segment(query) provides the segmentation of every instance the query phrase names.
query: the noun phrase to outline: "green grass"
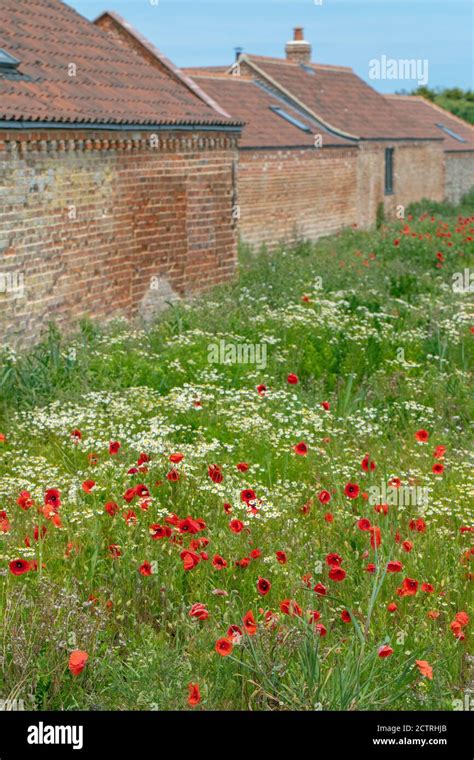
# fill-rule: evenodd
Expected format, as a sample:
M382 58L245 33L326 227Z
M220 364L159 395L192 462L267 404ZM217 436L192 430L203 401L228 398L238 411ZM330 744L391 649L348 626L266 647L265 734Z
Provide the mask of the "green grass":
M471 448L473 325L471 293L452 291L453 275L473 266L474 204L469 196L460 208L420 203L402 223L381 222L377 232L348 230L330 238L257 254L243 247L236 280L191 303L174 305L149 329L118 322L103 328L86 322L75 336L63 336L51 325L41 344L25 355L5 350L0 363L0 433L0 504L10 528L0 535L3 683L2 698L21 699L36 709L187 710L188 683L199 683L203 702L193 709L282 710L452 709L473 682L468 659L470 625L464 626L465 640L457 639L449 627L456 614L469 609L469 549L473 535L459 529L473 525ZM359 483L361 493L372 495L394 478L427 490L427 503L406 504L390 502L386 515L361 495L352 500L343 493L347 482ZM209 363L209 346L219 342L267 346L267 365ZM171 514L205 520L205 530L152 541L148 528ZM245 633L228 657L219 656L213 646L251 610L257 623L256 635ZM209 555L186 572L179 554L198 536L210 542L199 549ZM41 513L45 489L61 490L60 527ZM342 583L329 579L326 555L337 551L347 574ZM141 482L151 493L150 504L125 503L124 492ZM73 677L66 666L74 649L88 651L89 661L81 674ZM15 558L38 561L38 569L15 577L8 568ZM381 529L382 544L372 548L369 532L357 528L360 517ZM168 481L170 453L183 452L179 482ZM249 513L239 493L253 487L258 499L258 514ZM416 595L401 597L396 593L406 576L420 582ZM206 605L209 618L200 622L187 614L196 601ZM29 491L36 505L24 512L15 501L21 491ZM420 676L415 660L427 660L433 668L433 680ZM302 615L284 615L279 604L295 599ZM213 484L206 471L209 465L219 464L225 479ZM141 472L128 473L142 451L151 457ZM260 575L271 582L271 592L262 597L255 586ZM321 637L308 613L316 609L327 632ZM228 529L231 518L242 520L246 528L238 534ZM365 473L360 464L368 452L377 469ZM302 440L308 445L308 456L297 456L292 447ZM386 573L388 560L403 562L401 573ZM411 519L424 517L425 532L411 530ZM262 551L244 567L234 565L255 549ZM122 443L117 456L107 452L111 439ZM110 500L120 508L113 518L103 508ZM211 563L216 553L228 564L220 571ZM415 440L418 429L429 431L428 444ZM152 576L137 572L144 561L152 563ZM446 445L445 459L434 460L433 450ZM380 659L378 649L389 644L394 654ZM324 598L312 590L319 581L328 589ZM317 499L322 489L331 492L328 505ZM89 479L97 484L89 494L80 486ZM108 546L121 547L121 557L112 559ZM431 472L435 461L445 464L442 475ZM132 509L137 520L130 525L122 516ZM298 385L287 384L288 373L298 374ZM81 442L71 440L71 430L81 429ZM351 623L341 622L341 611L350 610ZM276 551L286 552L287 564L277 562ZM255 390L261 382L269 389L262 397ZM235 468L240 461L250 464L247 473ZM421 591L422 583L432 584L434 592Z

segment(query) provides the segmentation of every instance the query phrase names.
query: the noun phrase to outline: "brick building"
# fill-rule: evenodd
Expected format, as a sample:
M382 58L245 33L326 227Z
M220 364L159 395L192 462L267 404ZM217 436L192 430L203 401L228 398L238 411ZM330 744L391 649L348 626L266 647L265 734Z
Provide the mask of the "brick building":
M272 245L282 239L291 240L299 236L314 238L350 224L368 227L375 223L377 211L382 205L387 216L393 214L399 207L424 198L458 200L474 183L474 128L422 99L383 96L363 81L349 68L316 64L311 62L311 46L304 38L302 28L297 28L291 41L286 44L286 59L241 54L231 66L185 70L189 75L233 116L246 122L241 143L238 186L241 211L240 234L248 243ZM290 139L287 123L299 120Z
M0 332L3 342L34 341L49 320L71 325L85 315L103 320L112 316L150 315L175 296L192 293L232 276L236 261L236 233L234 217L236 147L241 125L129 26L120 22L120 36L114 33L114 18L103 16L95 26L59 0L0 0Z
M59 0L0 0L0 331L2 342L34 341L48 320L69 326L85 315L102 320L118 315L151 317L169 301L232 277L236 263L237 232L247 243L274 245L281 240L314 239L350 225L372 226L381 205L387 213L424 197L456 200L474 184L474 128L421 99L379 95L348 68L311 63L311 48L299 28L286 47L286 60L243 54L230 66L181 71L116 13L107 12L91 23Z

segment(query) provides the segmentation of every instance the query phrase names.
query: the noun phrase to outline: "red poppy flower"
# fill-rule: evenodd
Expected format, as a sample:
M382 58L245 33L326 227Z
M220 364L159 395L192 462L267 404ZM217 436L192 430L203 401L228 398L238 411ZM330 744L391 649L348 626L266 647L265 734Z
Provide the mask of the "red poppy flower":
M299 383L299 379L297 375L292 373L290 373L287 377L287 382L292 385L295 385Z
M243 636L243 631L238 625L232 624L227 631L227 637L231 639L235 643L239 642Z
M396 603L394 602L387 604L387 610L392 613L396 611L398 609Z
M107 513L111 516L113 516L118 513L119 508L118 506L115 502L111 501L106 503L104 508Z
M116 544L111 544L113 545L109 545L108 549L110 554L111 554L112 558L119 558L122 554L120 546Z
M440 463L435 463L432 468L432 472L435 474L442 474L444 470L444 465Z
M56 489L52 488L47 490L45 494L44 501L45 505L49 506L56 511L61 506L60 491Z
M330 409L330 403L326 401L322 401L320 405L327 411L331 410Z
M462 629L462 626L460 622L455 620L451 622L450 627L451 630L454 635L457 639L461 641L465 639L465 635Z
M171 536L171 529L167 526L163 526L159 524L152 524L149 528L150 535L153 540L158 540L167 537Z
M424 582L421 587L421 591L425 593L433 593L434 591L434 587L432 584L425 582Z
M416 665L421 675L432 681L433 675L433 669L426 660L416 660Z
M123 517L125 521L128 526L135 525L137 522L137 517L135 511L130 509L123 513Z
M365 531L369 531L371 527L371 525L370 521L366 518L362 518L357 523L360 530Z
M394 650L389 646L387 645L383 645L385 646L381 646L378 650L378 655L380 658L384 658L388 657L392 655Z
M196 683L188 683L188 706L195 706L201 702L201 697L199 685Z
M321 614L320 611L316 610L311 610L310 613L310 621L315 623L321 618Z
M341 620L345 623L350 623L351 621L351 616L348 610L343 610L341 614Z
M245 615L243 619L243 623L245 628L245 630L248 635L252 635L256 634L257 630L257 625L254 617L252 611L249 610Z
M184 458L184 454L177 452L178 453L174 453L169 456L169 461L174 464L179 464Z
M365 472L372 471L376 469L376 465L374 461L370 459L369 455L367 454L366 454L361 463L361 467Z
M333 553L328 554L325 559L327 565L332 566L338 566L342 564L342 557L338 554L333 552Z
M329 572L329 578L334 581L339 582L343 581L344 580L346 576L346 572L340 567L336 565L332 566Z
M82 439L82 434L80 430L79 429L75 429L71 431L70 436L72 438L74 443L78 443L78 441Z
M413 543L407 540L402 543L402 547L404 551L408 553L409 552L413 549Z
M247 463L241 462L237 464L236 467L240 472L245 472L249 469L249 465Z
M85 493L91 493L96 484L95 481L91 480L87 480L82 483L82 488Z
M267 386L263 384L261 384L257 386L257 391L260 396L264 396L267 389Z
M263 596L267 594L270 590L271 588L271 584L267 579L260 577L259 576L257 583L257 590L259 594Z
M21 491L16 503L22 510L26 511L32 507L34 503L29 492L27 491Z
M150 461L150 459L149 455L143 452L139 455L137 462L137 465L140 466L145 463Z
M185 571L189 571L196 567L201 560L200 555L193 551L188 550L184 550L180 553L180 557L183 562L183 568Z
M243 522L237 519L233 519L229 524L229 527L231 531L237 534L243 531L245 527L245 526Z
M327 631L326 627L322 624L319 623L315 625L315 629L320 636L323 637L327 635Z
M425 429L421 429L415 432L415 438L420 442L427 442L429 438L429 434Z
M69 660L68 666L70 671L74 676L78 676L83 670L88 660L89 656L86 651L76 650L71 653Z
M392 477L388 482L388 485L393 488L398 488L401 486L401 482L400 478L396 477Z
M111 455L117 455L121 447L121 443L117 441L111 441L109 444L109 454Z
M190 517L188 517L179 521L177 527L180 533L196 534L201 530L199 522Z
M321 583L320 582L315 585L313 590L316 594L321 595L323 596L327 594L327 590L325 586Z
M215 554L213 558L212 563L215 568L219 570L221 570L227 567L227 563L225 559L219 555Z
M250 557L253 559L257 559L261 557L262 555L262 554L261 550L257 549L253 549L250 553Z
M308 447L306 443L304 442L299 442L299 443L293 446L293 449L297 455L304 456L306 456L308 452Z
M402 597L415 595L418 589L418 581L409 578L405 578L403 582L401 587L397 590L397 594Z
M218 484L222 482L224 478L223 473L218 465L210 465L208 468L208 475L213 482Z
M465 611L461 611L455 614L455 620L460 623L462 627L464 627L468 625L470 620L468 615Z
M440 445L436 446L434 451L433 456L435 459L439 459L443 458L447 450L445 446L443 445Z
M280 604L280 610L285 614L291 616L301 616L302 610L295 600L285 599Z
M358 485L354 483L348 483L345 487L344 491L345 495L352 499L357 498L360 492L360 489Z
M18 559L10 562L9 565L10 572L14 575L18 576L24 574L28 572L32 569L30 562L23 559Z
M379 527L375 526L371 526L370 528L371 540L370 538L371 547L374 548L378 547L381 543L381 531Z
M195 617L201 621L205 620L209 617L209 613L207 609L203 604L199 603L194 603L188 613L190 617Z
M217 640L215 645L215 649L217 653L224 657L230 655L233 649L233 644L231 640L227 638L221 638Z
M242 490L240 495L241 499L244 503L247 503L256 499L256 495L253 489L245 489L243 490Z
M426 529L426 524L423 518L417 518L419 519L415 519L411 520L409 524L410 530L423 533Z
M372 563L368 563L365 569L365 571L371 574L375 574L376 570L376 565Z
M168 481L173 482L178 482L180 479L180 473L174 468L172 468L167 474L166 476Z
M285 552L283 551L277 551L276 553L276 557L277 561L281 564L286 564L287 560L287 556Z
M331 495L328 490L323 490L318 494L318 498L321 503L324 504L328 503L331 499Z
M153 573L152 565L148 562L146 560L139 568L138 572L142 575L145 576L151 576Z
M389 561L387 565L387 572L392 573L396 573L402 571L403 567L402 563L398 561Z
M10 523L8 519L6 511L0 511L0 532L7 533L10 531Z

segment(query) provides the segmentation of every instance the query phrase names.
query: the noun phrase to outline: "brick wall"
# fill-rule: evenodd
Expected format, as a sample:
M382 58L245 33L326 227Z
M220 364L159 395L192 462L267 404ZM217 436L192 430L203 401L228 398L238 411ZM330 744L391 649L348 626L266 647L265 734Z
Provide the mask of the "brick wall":
M459 203L461 199L470 189L474 187L474 152L469 152L445 152L446 170L445 195L447 200L455 204Z
M11 131L0 132L0 334L3 342L26 343L36 339L47 322L54 319L61 325L69 325L86 314L101 321L117 315L150 317L170 298L195 292L231 277L236 265L236 232L232 219L234 161L237 157L235 135L215 132L160 132L150 140L150 132L80 132L52 130L39 133Z
M241 149L238 173L238 204L240 208L240 234L244 242L256 245L266 244L271 246L281 241L291 241L299 238L316 239L322 235L334 232L357 221L357 150L352 148L294 149L284 150L263 150Z
M360 227L370 227L375 223L378 204L383 203L386 215L390 217L394 215L398 205L406 206L412 202L427 198L441 202L444 197L445 170L444 165L444 154L441 141L408 142L360 143L358 165L358 213ZM388 146L394 148L394 171L393 194L385 196L385 150Z

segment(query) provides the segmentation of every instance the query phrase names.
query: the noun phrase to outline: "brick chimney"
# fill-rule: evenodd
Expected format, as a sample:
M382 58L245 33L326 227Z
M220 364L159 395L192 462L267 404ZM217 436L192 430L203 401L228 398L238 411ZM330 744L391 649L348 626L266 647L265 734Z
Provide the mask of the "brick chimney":
M287 60L296 63L303 64L307 64L311 62L311 57L312 49L311 44L304 39L304 32L303 27L296 27L294 30L293 40L287 42L285 49Z

